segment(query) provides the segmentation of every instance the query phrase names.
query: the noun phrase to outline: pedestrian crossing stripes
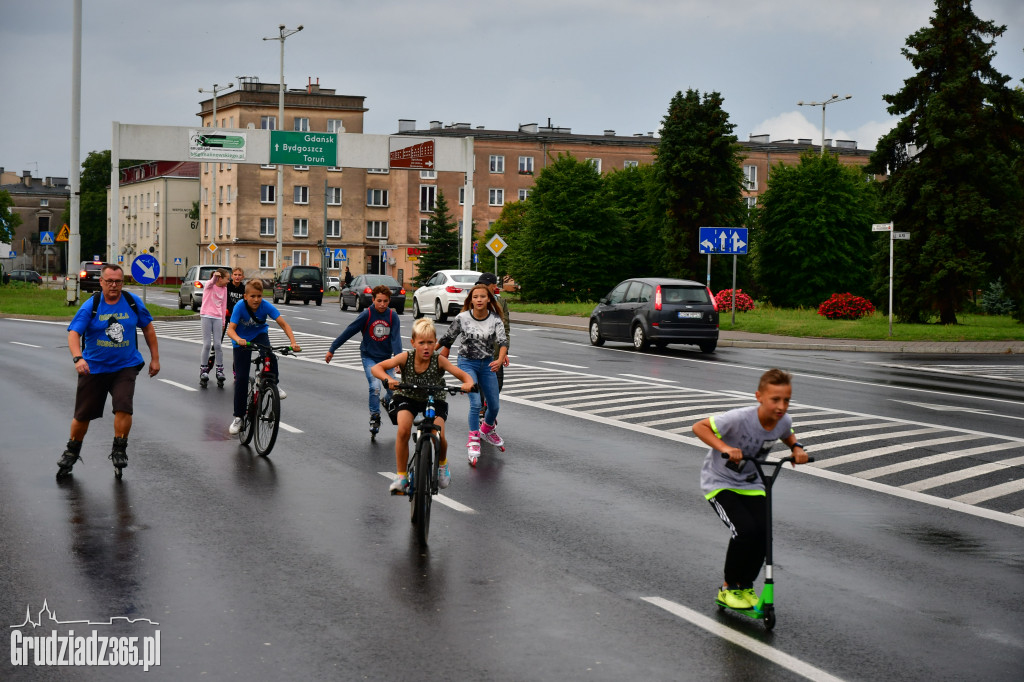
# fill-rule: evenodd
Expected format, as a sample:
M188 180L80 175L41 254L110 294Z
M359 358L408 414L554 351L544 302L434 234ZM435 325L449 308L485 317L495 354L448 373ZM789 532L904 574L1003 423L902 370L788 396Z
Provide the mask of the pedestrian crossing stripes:
M941 424L931 424L807 405L794 401L790 407L796 432L817 460L808 467L958 502L1024 518L1024 439L954 428ZM506 369L502 399L571 414L664 437L701 448L706 448L690 431L694 422L734 408L753 404L751 396L744 392L694 389L630 375L607 377L552 367L535 367L517 364Z
M885 367L951 375L970 376L974 378L983 378L1024 383L1024 364L989 365L977 364L900 364L880 362L866 363Z

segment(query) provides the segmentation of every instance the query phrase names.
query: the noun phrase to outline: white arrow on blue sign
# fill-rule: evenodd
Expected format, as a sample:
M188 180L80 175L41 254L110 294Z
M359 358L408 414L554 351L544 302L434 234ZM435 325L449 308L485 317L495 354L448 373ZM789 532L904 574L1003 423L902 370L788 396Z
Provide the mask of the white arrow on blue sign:
M699 227L699 253L704 254L733 255L747 255L748 237L748 229L731 227Z
M149 254L141 254L133 260L131 267L132 278L138 283L143 285L153 283L160 276L160 265L158 260L153 256Z

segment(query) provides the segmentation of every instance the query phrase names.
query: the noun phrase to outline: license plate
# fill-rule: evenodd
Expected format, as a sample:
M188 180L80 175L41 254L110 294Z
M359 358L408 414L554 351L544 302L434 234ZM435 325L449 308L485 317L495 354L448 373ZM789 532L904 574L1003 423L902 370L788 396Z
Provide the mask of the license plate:
M302 284L301 283L300 288L312 288L312 285L310 284Z
M683 311L677 313L678 319L699 319L704 315L700 312L681 312Z

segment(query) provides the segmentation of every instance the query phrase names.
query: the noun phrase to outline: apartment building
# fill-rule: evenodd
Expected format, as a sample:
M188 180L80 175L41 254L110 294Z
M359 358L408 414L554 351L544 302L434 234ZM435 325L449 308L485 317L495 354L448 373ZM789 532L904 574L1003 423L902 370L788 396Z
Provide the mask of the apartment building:
M200 164L196 162L157 161L125 168L120 171L119 194L120 207L111 207L111 191L107 188L107 208L109 217L115 209L119 216L118 253L110 255L109 259L120 264L127 270L135 256L142 253L151 253L160 262L160 282L175 281L187 271L188 265L200 262L201 256L196 237L198 224L194 224L189 215L200 194L199 182ZM110 233L110 221L108 217L108 236Z
M10 248L16 255L6 260L5 266L8 270L19 269L30 269L56 277L66 272L66 242L45 245L40 243L40 234L51 231L56 237L62 228L61 217L70 200L70 185L67 177L34 178L31 171L24 171L19 175L0 167L0 190L6 190L11 196L14 204L12 211L21 217L21 223L16 229ZM4 256L9 253L5 247Z
M463 203L472 201L476 237L498 218L505 203L526 199L536 176L561 153L588 160L603 173L652 162L658 140L652 132L621 136L611 129L595 135L573 133L570 128L535 124L519 125L516 130L493 130L469 124L432 121L422 130L414 120L400 119L396 136L429 137L474 137L474 197L464 197L464 173L381 168L369 169L315 166L284 166L282 226L276 223L277 168L273 165L203 163L200 175L200 222L194 249L204 262L244 268L248 275L269 278L289 264L322 265L329 275L341 275L347 265L353 273L386 272L402 282L412 281L438 192L444 192L454 219L461 224ZM363 133L365 97L341 95L310 80L304 89L286 89L284 121L278 121L279 86L243 77L238 89L218 96L215 123L212 98L199 103L202 126L243 129ZM752 205L767 186L768 169L778 162L794 164L811 145L810 140L769 141L768 136L759 135L741 143L746 197ZM828 145L843 163L865 165L871 151L858 149L854 142L842 141ZM275 262L278 229L282 239L282 263ZM345 261L333 257L337 249L344 249Z

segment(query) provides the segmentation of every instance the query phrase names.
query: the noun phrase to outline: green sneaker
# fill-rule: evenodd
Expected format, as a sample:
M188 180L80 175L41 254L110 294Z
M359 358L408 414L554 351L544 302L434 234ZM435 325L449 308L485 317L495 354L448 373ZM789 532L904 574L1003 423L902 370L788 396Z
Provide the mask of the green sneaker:
M742 591L743 598L749 603L751 608L756 608L760 600L759 596L757 594L753 588L747 588Z
M717 600L730 608L737 609L748 609L752 608L745 595L745 591L738 589L730 589L722 588L718 590Z

